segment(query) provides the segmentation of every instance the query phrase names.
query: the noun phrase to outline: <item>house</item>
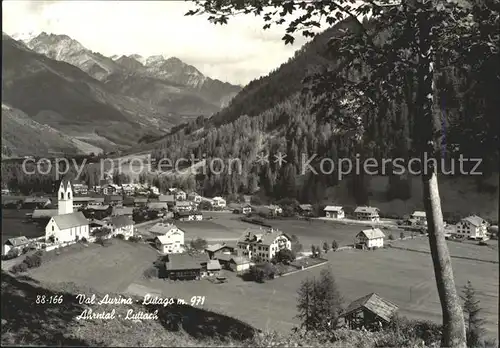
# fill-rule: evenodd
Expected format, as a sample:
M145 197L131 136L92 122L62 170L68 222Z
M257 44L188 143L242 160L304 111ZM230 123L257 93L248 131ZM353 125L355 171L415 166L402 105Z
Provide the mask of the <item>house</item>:
M208 261L206 267L208 277L209 276L217 276L219 275L221 270L221 266L218 260L216 259L214 260L210 260Z
M210 259L214 259L214 257L216 253L227 254L231 254L234 250L234 248L224 243L220 244L208 245L205 250Z
M368 330L379 330L387 325L391 322L392 318L398 309L397 305L384 299L375 293L371 293L350 303L346 310L342 313L341 317L344 318L349 329L359 329L364 328Z
M237 252L239 256L244 256L251 260L261 260L265 262L271 261L277 252L282 249L291 249L291 239L281 231L270 228L272 229L249 230L241 237L237 244Z
M212 198L212 205L214 208L218 208L223 209L226 207L226 200L219 196L215 196L217 197Z
M132 217L133 215L133 210L135 210L131 207L113 207L112 210L111 216L122 216L120 215Z
M356 248L366 249L379 248L383 247L384 243L385 234L378 228L373 228L371 229L363 230L356 235Z
M168 256L168 260L165 264L166 269L168 278L175 280L199 280L201 277L201 272L202 268L199 262L189 254L172 254Z
M62 180L58 192L58 215L51 217L45 228L45 239L48 241L52 239L56 242L68 242L83 238L89 239L89 224L82 212L73 212L73 194L71 185L68 180Z
M150 210L160 211L161 210L168 210L168 204L165 202L149 202L151 203L147 203L147 209Z
M269 206L265 206L265 208L269 209L269 210L273 216L281 215L283 213L283 209L280 206L276 205L267 205Z
M82 195L87 195L88 193L88 187L86 184L78 183L74 183L73 186L73 190L75 194Z
M89 204L96 205L105 205L105 198L103 197L90 197L92 198L92 202L89 202Z
M123 204L123 197L120 195L108 195L104 197L105 199L105 203L114 206L122 206Z
M415 220L421 224L427 225L426 214L424 211L415 211L411 214L410 218Z
M361 207L357 207L354 212L355 218L359 220L377 222L379 221L379 209L374 207L363 206Z
M187 199L187 195L184 191L180 190L177 190L175 193L175 198L176 200L180 200L182 201Z
M253 210L252 206L248 204L244 204L246 205L242 206L241 210L243 214L248 215L246 214L251 214Z
M24 200L22 205L23 209L28 209L43 208L48 206L52 203L50 199L45 197L28 197Z
M163 202L173 206L175 202L175 196L173 195L161 195L158 197L158 201L160 202Z
M186 211L182 211L180 212L175 212L174 215L174 219L181 221L200 221L204 218L201 212L197 212L191 211L190 212Z
M109 221L94 219L90 219L89 222L89 230L91 235L95 230L97 230L103 228L110 228L110 224Z
M342 206L328 206L324 208L325 214L325 215L327 218L338 219L342 219L345 217L345 213Z
M73 207L74 209L78 209L84 207L90 203L94 201L93 200L91 197L86 197L80 196L82 197L73 197Z
M155 245L161 252L165 254L178 253L182 253L184 250L184 231L181 230L174 225L173 224L157 223L148 232L159 235L155 240Z
M216 253L214 256L215 259L217 259L223 268L237 272L242 272L250 268L250 260L245 257L241 256L232 255L230 254Z
M312 213L313 209L311 204L300 204L298 207L299 214L303 216L310 216Z
M24 236L20 236L20 237L11 238L6 241L3 245L2 255L6 255L11 250L16 250L16 249L20 252L21 252L23 248L29 244L30 242L28 238Z
M100 189L101 193L105 195L114 195L118 193L118 186L113 184L105 184L100 187Z
M456 230L455 231L456 236L463 238L473 239L478 240L482 240L487 237L488 224L485 220L478 216L473 215L460 220L455 226Z
M148 198L146 197L134 197L134 205L135 207L139 207L146 206L148 202Z
M192 202L188 201L176 201L175 204L175 210L178 212L185 212L193 210L193 207Z
M187 199L194 202L198 204L202 201L202 197L196 193L194 191L187 196Z
M111 218L111 231L113 235L123 234L125 240L127 240L134 235L134 222L130 217L123 215L120 216L116 216Z
M159 188L155 186L150 186L149 189L151 193L155 195L159 195L160 193Z

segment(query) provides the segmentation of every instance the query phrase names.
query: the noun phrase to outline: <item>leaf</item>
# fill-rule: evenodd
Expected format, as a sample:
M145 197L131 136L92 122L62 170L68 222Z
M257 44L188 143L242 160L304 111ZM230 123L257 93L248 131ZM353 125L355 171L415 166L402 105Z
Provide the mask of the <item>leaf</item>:
M267 25L266 23L263 27L264 30L266 30L270 28L271 26L271 25L269 22Z
M282 39L284 42L285 40L285 45L288 44L293 44L294 40L295 40L294 37L288 34L285 34Z

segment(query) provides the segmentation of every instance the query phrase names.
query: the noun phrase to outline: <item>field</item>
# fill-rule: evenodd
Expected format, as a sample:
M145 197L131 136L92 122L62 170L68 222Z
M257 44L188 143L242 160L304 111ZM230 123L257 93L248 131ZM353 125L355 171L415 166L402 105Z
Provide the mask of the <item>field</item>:
M189 303L192 296L205 296L204 307L218 311L245 321L262 329L274 329L285 332L296 325L296 291L305 278L318 275L325 265L260 284L252 282L245 282L229 271L225 272L229 282L224 284L212 284L206 280L187 282L144 279L142 273L157 258L157 253L146 245L114 240L112 245L106 248L94 244L73 253L63 253L40 267L29 272L32 277L40 281L59 282L68 281L92 287L101 292L126 292L140 296L148 293L181 298ZM430 255L388 248L375 251L345 251L325 254L335 275L337 283L347 302L372 292L377 293L400 306L400 313L410 317L440 321L440 308ZM498 316L497 310L498 298L498 264L452 258L457 288L462 288L469 279L475 288L486 318L489 334L496 335Z
M118 292L124 291L133 281L141 277L143 272L158 256L157 252L150 247L143 244L139 244L113 239L113 245L105 247L96 244L92 244L70 252L63 251L41 267L29 271L29 275L38 281L53 282L65 282L69 281L95 288L101 291Z

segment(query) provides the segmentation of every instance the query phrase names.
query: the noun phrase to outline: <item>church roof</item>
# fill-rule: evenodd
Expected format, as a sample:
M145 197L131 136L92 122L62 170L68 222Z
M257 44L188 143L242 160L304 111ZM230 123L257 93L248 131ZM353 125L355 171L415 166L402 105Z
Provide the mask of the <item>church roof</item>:
M73 213L54 216L53 218L56 224L59 228L61 230L80 226L84 226L89 224L88 220L85 217L82 212L73 212Z

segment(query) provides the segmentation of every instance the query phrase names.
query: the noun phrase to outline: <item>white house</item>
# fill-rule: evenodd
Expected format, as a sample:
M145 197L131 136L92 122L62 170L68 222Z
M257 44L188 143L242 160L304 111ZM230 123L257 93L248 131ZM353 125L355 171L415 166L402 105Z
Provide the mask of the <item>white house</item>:
M119 215L121 216L116 216L111 218L111 230L113 235L123 234L125 240L127 240L131 237L133 236L134 230L134 221L129 217L125 215Z
M212 199L212 204L215 209L215 207L220 208L225 208L226 206L226 200L219 196L217 196Z
M269 262L276 254L280 250L285 248L287 249L291 249L291 240L287 235L278 230L272 229L265 230L261 229L259 230L247 231L240 239L237 244L237 252L239 256L243 256L252 260L259 259L265 262Z
M383 247L384 243L385 234L381 230L377 228L373 228L371 229L363 230L356 235L357 243L357 247L366 248L378 248Z
M159 195L160 193L159 188L155 186L150 186L149 189L154 195Z
M69 181L63 180L60 185L58 193L58 215L51 218L45 228L45 238L48 242L52 237L56 243L68 242L83 238L89 239L89 224L82 212L73 212L73 194L71 185Z
M379 215L379 209L374 207L371 207L363 206L361 207L357 207L354 212L355 217L359 220L377 222L380 220Z
M196 193L192 192L194 193L191 193L186 197L190 200L194 202L199 204L202 200L202 197Z
M473 215L459 221L455 226L455 234L460 237L464 237L470 239L484 239L487 235L488 224L485 220L478 216Z
M411 215L411 217L409 218L413 219L421 224L427 225L426 214L424 211L414 211Z
M328 206L324 208L325 214L325 215L327 218L338 219L342 219L345 217L345 213L342 206Z
M176 254L184 252L184 232L172 224L163 224L165 225L160 227L162 232L166 231L165 233L155 238L155 244L162 254Z
M184 191L180 190L177 190L175 193L176 200L182 200L180 201L186 200L187 196L187 195Z

